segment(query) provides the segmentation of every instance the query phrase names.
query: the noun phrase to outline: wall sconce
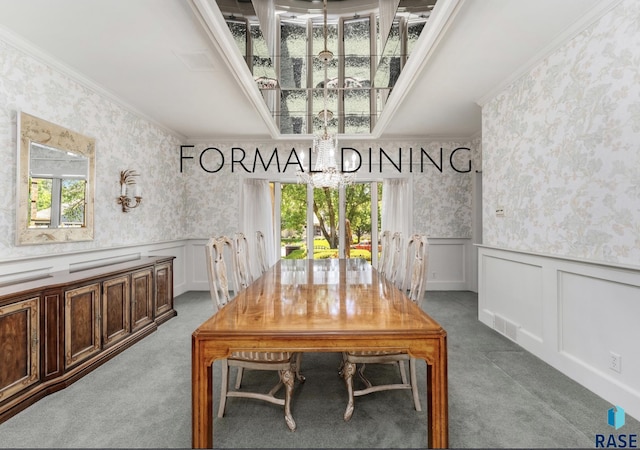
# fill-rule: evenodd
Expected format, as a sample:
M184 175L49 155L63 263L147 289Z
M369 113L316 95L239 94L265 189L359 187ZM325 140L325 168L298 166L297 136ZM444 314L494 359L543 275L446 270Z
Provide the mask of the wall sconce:
M132 209L136 208L140 204L142 199L140 186L136 182L136 178L140 175L133 170L124 170L120 172L120 181L121 191L120 195L117 199L117 203L122 206L122 212L125 213ZM129 196L129 190L133 190L133 197ZM132 189L128 189L130 185Z

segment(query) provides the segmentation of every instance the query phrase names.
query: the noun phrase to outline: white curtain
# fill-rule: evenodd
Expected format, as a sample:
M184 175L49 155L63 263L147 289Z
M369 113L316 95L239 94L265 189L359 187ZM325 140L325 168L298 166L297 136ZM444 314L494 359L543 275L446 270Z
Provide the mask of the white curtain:
M412 226L411 201L409 189L409 182L405 179L384 179L383 182L381 227L382 231L389 230L392 237L395 232L400 232L402 238L401 242L402 246L401 258L397 268L398 276L395 283L399 286L404 282L404 259L406 252L406 246L409 238L412 232ZM391 274L393 268L389 267ZM393 247L389 249L392 251Z
M275 61L276 31L276 20L275 5L273 0L253 0L252 3L260 24L260 28L268 49L272 61Z
M379 52L381 56L384 50L389 34L391 30L398 6L399 6L400 0L379 0L379 12L380 34L380 45Z
M411 233L412 224L411 223L412 218L410 201L409 184L406 179L383 179L382 210L381 224L382 230L389 230L391 233L398 232L402 233L403 240L406 242Z
M252 179L248 179L244 181L243 188L242 207L241 230L246 235L250 249L251 271L255 278L260 272L258 261L257 252L256 231L260 231L264 234L266 253L266 261L269 266L273 265L276 261L273 219L273 205L269 181L265 180Z

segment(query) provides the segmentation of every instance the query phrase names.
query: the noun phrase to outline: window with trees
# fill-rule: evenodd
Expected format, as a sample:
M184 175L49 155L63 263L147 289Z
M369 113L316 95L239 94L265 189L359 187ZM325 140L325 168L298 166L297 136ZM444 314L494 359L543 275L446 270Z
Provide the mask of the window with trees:
M341 232L344 245L343 257L363 258L369 261L377 261L377 244L380 227L382 188L382 182L360 182L343 188L344 208L340 207L340 189L318 188L313 189L313 202L307 203L307 185L283 182L280 186L280 226L282 257L294 259L303 258L336 258L341 256ZM309 250L308 220L309 214L308 208L311 208L313 215L312 237L313 247L312 254Z

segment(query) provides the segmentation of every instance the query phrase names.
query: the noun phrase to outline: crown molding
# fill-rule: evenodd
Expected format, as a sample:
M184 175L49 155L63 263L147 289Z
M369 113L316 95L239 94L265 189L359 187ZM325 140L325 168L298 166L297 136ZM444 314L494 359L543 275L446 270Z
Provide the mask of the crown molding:
M27 55L59 72L74 81L117 105L127 111L147 121L156 127L174 137L182 142L186 142L186 137L151 118L104 87L49 54L40 48L13 32L0 25L0 39L15 49Z
M531 58L505 79L478 99L475 101L481 108L492 100L503 91L528 73L543 60L569 42L586 29L620 4L622 0L601 0L579 19L555 38L552 42Z
M245 95L261 116L273 139L279 138L279 131L263 98L244 60L233 43L227 38L228 28L223 16L215 1L209 0L188 0L195 15L220 57L231 70L232 75L239 85Z

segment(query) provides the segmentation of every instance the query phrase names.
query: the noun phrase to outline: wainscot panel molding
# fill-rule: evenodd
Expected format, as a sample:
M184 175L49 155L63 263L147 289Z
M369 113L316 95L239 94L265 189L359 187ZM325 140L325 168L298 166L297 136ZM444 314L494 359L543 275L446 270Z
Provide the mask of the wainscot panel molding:
M476 251L471 244L471 239L439 238L429 238L429 252L427 290L469 290L469 251ZM191 239L187 247L187 272L190 276L187 283L191 290L197 290L204 291L209 290L204 247L208 239Z
M636 346L640 339L640 328L637 323L640 312L640 267L587 261L479 245L479 289L478 316L480 321L509 338L549 364L613 404L621 406L629 415L640 418L640 360ZM620 356L619 372L611 367L612 354Z
M74 272L139 259L146 256L175 256L173 267L174 295L179 295L188 290L185 264L187 251L187 240L176 240L156 243L80 251L71 253L53 254L23 258L14 258L0 261L0 286L6 285L22 281L44 278L55 272L66 271Z

